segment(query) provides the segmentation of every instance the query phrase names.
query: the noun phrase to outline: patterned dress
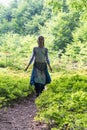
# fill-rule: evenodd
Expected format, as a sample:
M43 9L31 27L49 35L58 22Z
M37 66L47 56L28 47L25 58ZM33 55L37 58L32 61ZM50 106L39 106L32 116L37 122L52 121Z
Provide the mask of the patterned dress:
M48 74L47 64L51 64L50 63L48 56L48 49L43 47L44 48L36 47L33 49L33 54L31 58L30 63L31 64L34 59L34 63L32 72L30 82L31 85L34 85L35 83L39 83L44 85L51 82L51 79L49 73Z

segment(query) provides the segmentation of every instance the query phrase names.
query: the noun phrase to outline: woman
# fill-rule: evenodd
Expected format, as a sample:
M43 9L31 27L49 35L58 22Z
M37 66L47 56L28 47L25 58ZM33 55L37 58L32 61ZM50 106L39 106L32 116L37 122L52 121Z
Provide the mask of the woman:
M44 38L43 36L39 36L38 39L38 47L34 47L33 50L33 54L30 60L28 65L25 69L25 71L26 71L34 59L34 63L31 77L30 82L30 84L35 86L36 96L39 96L42 92L44 89L46 84L51 82L51 80L50 76L48 72L47 65L47 63L51 72L52 70L52 69L50 65L50 62L48 56L48 49L44 47Z

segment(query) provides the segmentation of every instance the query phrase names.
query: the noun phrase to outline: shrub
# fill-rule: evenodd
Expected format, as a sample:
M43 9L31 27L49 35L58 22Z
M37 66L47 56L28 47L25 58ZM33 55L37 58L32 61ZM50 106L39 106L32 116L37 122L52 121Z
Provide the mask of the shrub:
M3 74L1 75L0 76L0 106L3 106L8 104L13 100L25 97L32 93L33 92L33 88L27 83L29 83L28 79L29 80L28 78L16 76L14 75L15 76L8 74L9 75Z
M49 124L50 124L51 128L54 128L51 130L85 130L87 127L87 91L87 76L83 75L78 75L77 74L70 76L71 75L66 75L62 76L59 78L55 80L49 85L48 84L47 91L46 89L38 99L37 97L36 104L37 106L39 111L38 111L37 115L35 119L38 120L43 121Z

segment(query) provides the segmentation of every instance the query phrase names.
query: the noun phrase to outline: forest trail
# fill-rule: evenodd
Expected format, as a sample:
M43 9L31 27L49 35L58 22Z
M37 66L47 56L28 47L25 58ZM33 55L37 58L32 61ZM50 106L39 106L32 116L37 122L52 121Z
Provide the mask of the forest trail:
M26 98L21 101L19 101L10 107L0 109L0 130L47 130L46 125L47 124L43 124L39 122L34 121L34 118L36 114L37 110L35 103L35 99L36 99L35 95L32 95Z

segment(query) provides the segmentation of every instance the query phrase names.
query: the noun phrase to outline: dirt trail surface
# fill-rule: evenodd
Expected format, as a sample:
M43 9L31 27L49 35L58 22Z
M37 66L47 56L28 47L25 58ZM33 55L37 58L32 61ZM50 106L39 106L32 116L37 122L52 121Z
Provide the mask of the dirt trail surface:
M37 109L36 108L35 101L36 97L33 95L34 96L30 96L25 99L22 99L24 100L17 102L19 103L14 103L14 105L10 107L6 108L4 108L0 109L0 130L49 130L45 127L47 127L46 124L43 124L39 122L35 122L34 119Z

